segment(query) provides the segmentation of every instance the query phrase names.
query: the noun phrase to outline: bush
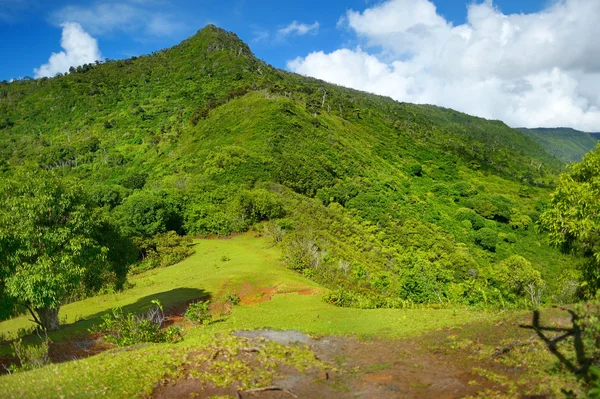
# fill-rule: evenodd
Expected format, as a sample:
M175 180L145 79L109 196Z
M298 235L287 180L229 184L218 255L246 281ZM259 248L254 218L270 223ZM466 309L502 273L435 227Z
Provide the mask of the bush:
M12 344L12 348L15 355L19 360L20 366L19 370L13 368L11 371L18 371L22 370L25 371L40 368L50 363L49 352L49 341L47 337L38 345L23 345L22 339L19 339Z
M475 233L475 242L484 249L495 253L497 241L498 236L495 230L486 227L481 229Z
M517 242L517 237L514 233L510 233L506 234L502 233L499 236L499 238L508 243L509 243L513 244Z
M212 320L212 316L210 312L210 301L200 301L198 302L188 304L188 308L185 313L185 317L190 321L194 323L201 324L209 324Z
M130 194L130 191L123 187L119 185L97 185L91 187L88 191L90 195L90 199L99 206L102 207L106 206L112 209L121 204L126 197Z
M423 172L423 169L421 164L417 163L409 163L405 168L405 170L409 176L414 176L418 177L422 176Z
M138 316L131 313L124 314L122 308L118 307L112 309L111 313L102 317L102 322L95 331L102 333L105 341L121 346L128 346L143 343L176 342L181 339L181 331L176 327L169 327L164 329L165 318L161 304L157 301L153 301L154 306L145 314Z
M299 271L318 268L322 265L324 255L317 245L315 236L311 232L299 231L294 231L285 236L282 243L282 250L285 264L288 268Z
M145 185L149 174L143 173L135 173L125 178L121 181L121 185L126 188L134 190L141 190Z
M508 223L511 218L511 210L513 206L512 202L506 198L500 195L495 196L478 196L464 202L468 207L472 209L480 215L487 219L492 219L504 223Z
M258 189L240 192L233 205L239 215L246 221L248 226L261 221L275 219L284 216L284 211L283 206L275 194L263 189Z
M139 191L126 198L121 205L115 208L115 212L124 231L128 236L134 237L150 237L172 230L182 232L182 217L181 212L175 203L175 199L169 196L166 192L144 191Z
M526 259L518 255L512 255L494 267L493 275L496 280L500 282L502 291L510 297L517 299L520 297L527 297L530 301L532 306L536 307L540 305L542 294L545 288L545 283L541 276L541 273Z
M228 302L232 305L240 305L238 304L242 301L241 300L240 296L236 293L229 293L226 298L227 302Z
M158 267L165 267L170 266L179 262L194 254L194 250L192 246L193 242L191 237L187 236L180 236L172 230L166 233L162 233L150 238L136 238L135 243L140 252L143 261L131 271L135 273L148 270Z
M477 230L481 229L485 227L485 219L481 216L477 214L474 210L466 208L459 208L456 213L455 218L460 221L470 221L473 229Z
M451 186L451 189L453 196L458 197L468 197L472 196L477 195L477 189L473 188L469 183L465 182L458 182Z
M580 329L585 352L586 356L590 361L593 364L600 367L600 293L598 293L595 299L586 303L577 305L575 311L577 315L577 325Z

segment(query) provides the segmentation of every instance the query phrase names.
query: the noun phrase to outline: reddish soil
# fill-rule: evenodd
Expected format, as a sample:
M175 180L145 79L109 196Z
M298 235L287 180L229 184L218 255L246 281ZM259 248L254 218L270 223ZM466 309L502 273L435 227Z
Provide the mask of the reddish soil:
M520 381L518 390L539 387L540 381L528 368L497 361L504 356L521 356L517 352L522 350L538 353L546 348L532 330L521 326L527 326L529 315L494 323L482 323L439 330L415 338L399 340L376 340L366 341L353 338L328 336L315 339L296 332L265 330L250 332L239 332L245 337L255 339L260 342L265 339L273 340L286 345L292 342L306 343L318 358L333 366L332 371L315 370L302 373L289 366L280 366L279 377L272 384L277 390L251 392L239 391L236 384L226 387L216 387L190 377L186 372L182 379L168 381L156 388L152 398L206 398L219 395L235 398L333 398L411 398L452 399L472 396L483 397L494 396L494 392L506 394L511 397L543 399L552 397L548 395L529 396L508 391L508 385L482 376L477 370L482 370L510 382ZM568 327L569 320L564 313L554 313L544 324ZM452 346L450 337L469 341L468 347ZM254 354L243 353L243 361L252 364ZM506 348L507 342L524 344L514 347L519 349ZM524 374L527 382L522 385Z
M168 382L157 388L152 397L156 399L197 397L204 398L219 395L246 398L292 398L291 393L299 398L424 398L441 399L459 398L474 394L485 388L492 388L491 384L481 377L471 374L469 368L448 356L442 356L433 353L414 340L392 341L361 341L355 338L325 337L317 340L310 340L309 345L318 358L336 366L338 372L317 370L301 373L289 366L280 367L279 374L284 376L274 381L272 386L286 390L280 390L253 392L238 391L238 386L218 387L208 385L197 379L189 378Z
M59 363L93 356L115 347L114 345L107 343L102 339L101 334L94 334L88 333L67 338L57 342L50 342L49 355L52 363ZM165 326L186 322L183 316L189 304L197 300L190 300L175 305L165 309ZM6 356L0 357L0 375L5 374L6 370L4 366L8 367L11 365L19 365L19 360L15 356Z

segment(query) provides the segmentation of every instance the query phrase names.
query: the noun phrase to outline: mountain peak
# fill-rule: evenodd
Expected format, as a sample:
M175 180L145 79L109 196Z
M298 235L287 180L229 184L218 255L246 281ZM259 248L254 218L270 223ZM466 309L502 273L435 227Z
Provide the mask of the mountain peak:
M182 47L187 50L201 51L207 53L218 51L227 51L236 55L254 58L254 55L247 44L240 39L235 33L227 31L212 24L208 24L193 35L175 47Z

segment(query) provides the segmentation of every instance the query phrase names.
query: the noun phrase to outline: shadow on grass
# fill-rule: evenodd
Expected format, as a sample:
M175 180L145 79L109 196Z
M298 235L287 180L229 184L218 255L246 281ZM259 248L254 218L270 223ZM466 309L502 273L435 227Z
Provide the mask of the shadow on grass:
M140 314L151 308L153 300L158 300L163 306L166 311L169 309L193 300L210 300L211 294L201 289L191 288L178 288L171 290L153 294L139 299L135 302L121 307L124 313L129 313ZM82 320L63 326L56 334L71 332L76 334L78 332L85 332L94 325L99 323L102 317L111 312L111 308L89 316Z
M571 316L571 322L569 327L557 327L543 326L541 320L540 312L537 310L532 312L532 321L531 325L520 325L521 328L532 329L545 344L549 351L571 372L580 378L586 378L591 364L591 359L586 355L580 327L578 324L579 317L572 309L565 309ZM573 348L575 355L575 359L571 360L565 354L561 352L558 346L559 343L569 338L573 336Z
M160 301L164 308L166 314L171 309L177 309L181 306L184 307L186 303L196 300L210 300L211 296L207 291L194 288L177 288L171 290L152 294L139 299L133 303L122 306L123 312L128 313L140 314L148 310L152 305L152 301L156 300ZM88 334L88 330L100 323L103 316L111 312L112 308L108 308L100 312L85 317L84 319L67 324L62 324L59 330L49 334L49 338L53 341L57 342L71 337ZM23 338L23 342L28 344L32 343L36 343L41 340L35 332ZM5 352L9 342L3 342L0 346L0 353Z

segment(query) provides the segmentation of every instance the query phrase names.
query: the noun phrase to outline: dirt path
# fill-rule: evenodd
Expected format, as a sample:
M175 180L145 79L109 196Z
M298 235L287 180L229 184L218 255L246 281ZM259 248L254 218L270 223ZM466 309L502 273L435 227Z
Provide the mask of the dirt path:
M575 377L563 369L555 356L550 353L534 331L527 327L531 315L522 315L492 323L483 323L444 329L413 338L400 340L360 340L356 338L327 336L315 338L293 331L258 330L234 333L259 350L255 353L244 353L240 355L252 367L261 368L257 358L262 343L273 341L283 345L303 346L328 366L324 368L315 367L302 371L288 365L280 365L270 386L279 390L243 391L236 382L219 388L191 376L188 369L180 379L166 382L155 390L152 398L203 398L218 397L271 399L276 398L426 398L444 399L472 397L485 398L553 398L571 389L576 393L580 387ZM563 310L551 310L546 315L545 322L547 326L569 327L570 319ZM565 339L557 348L569 357L572 352L572 343ZM226 363L235 360L233 355Z
M455 353L440 353L423 343L412 340L386 341L361 341L355 338L335 337L324 337L316 340L296 332L273 332L268 330L244 335L256 342L272 339L287 345L295 341L307 345L318 358L333 367L327 370L309 370L303 373L289 366L279 367L278 376L270 385L282 390L250 392L240 391L237 384L219 388L190 376L163 384L154 393L153 398L208 398L213 396L239 398L324 398L431 398L439 399L462 398L484 392L508 393L506 387L499 386L483 376L473 372L473 367L483 367L482 361L470 360ZM246 362L253 363L252 355L244 352L243 357ZM506 368L505 373L517 378L519 374ZM515 397L511 393L506 397Z
M295 395L300 398L410 398L460 398L475 394L484 388L492 388L492 384L487 384L484 378L472 374L469 368L446 355L433 353L414 340L391 341L361 341L355 338L337 337L325 337L318 339L312 339L295 331L266 331L244 332L243 336L258 342L265 339L272 340L286 345L296 342L307 345L319 359L333 366L336 371L328 370L312 370L302 373L289 366L280 367L279 372L282 378L276 378L271 385L286 390L250 392L240 391L238 397L238 388L235 384L222 388L208 385L195 378L187 378L167 383L156 390L153 397L157 399L168 398L188 398L193 397L204 398L219 395L237 398L291 398ZM252 362L251 358L244 354L246 361Z

